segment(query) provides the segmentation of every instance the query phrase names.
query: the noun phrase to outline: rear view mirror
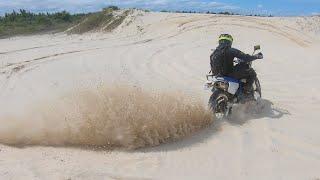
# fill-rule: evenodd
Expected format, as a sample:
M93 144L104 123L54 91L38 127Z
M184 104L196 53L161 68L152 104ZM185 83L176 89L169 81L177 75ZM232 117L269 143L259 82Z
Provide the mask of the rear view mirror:
M254 45L254 51L260 50L261 49L260 45L256 45L255 47Z

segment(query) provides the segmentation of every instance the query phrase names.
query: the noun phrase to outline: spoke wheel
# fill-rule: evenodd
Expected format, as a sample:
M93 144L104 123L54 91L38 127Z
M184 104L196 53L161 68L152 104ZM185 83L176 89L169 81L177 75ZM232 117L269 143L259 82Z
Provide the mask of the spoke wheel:
M253 91L254 89L253 94L255 101L260 101L262 97L261 86L258 78L256 78L253 85L254 86L253 89Z
M228 103L228 98L226 94L222 91L218 90L214 92L210 98L209 102L209 106L213 113L215 118L219 120L220 119L222 119L228 116L230 111L229 112Z

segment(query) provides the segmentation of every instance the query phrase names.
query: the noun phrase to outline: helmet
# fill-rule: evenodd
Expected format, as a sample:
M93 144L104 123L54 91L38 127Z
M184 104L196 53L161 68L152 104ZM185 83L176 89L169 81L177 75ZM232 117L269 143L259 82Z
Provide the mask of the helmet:
M221 34L219 37L219 43L226 42L227 41L232 44L233 40L233 37L231 35L227 34Z

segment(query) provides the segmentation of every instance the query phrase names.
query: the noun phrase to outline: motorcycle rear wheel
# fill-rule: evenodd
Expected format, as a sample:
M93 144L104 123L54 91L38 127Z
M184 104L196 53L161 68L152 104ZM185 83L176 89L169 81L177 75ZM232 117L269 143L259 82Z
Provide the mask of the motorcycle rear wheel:
M213 113L215 118L219 120L224 118L228 117L231 112L231 108L228 107L228 103L229 99L227 95L224 91L220 90L215 90L211 96L209 100L209 106Z

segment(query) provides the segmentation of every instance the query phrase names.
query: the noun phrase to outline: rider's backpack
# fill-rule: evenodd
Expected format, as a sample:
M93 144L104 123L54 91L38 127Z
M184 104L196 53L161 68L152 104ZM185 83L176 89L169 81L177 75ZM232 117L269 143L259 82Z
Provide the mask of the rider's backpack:
M225 74L224 69L224 65L226 57L226 51L228 47L224 46L225 47L217 47L217 49L211 54L210 59L211 70L213 75L217 76L221 76Z

